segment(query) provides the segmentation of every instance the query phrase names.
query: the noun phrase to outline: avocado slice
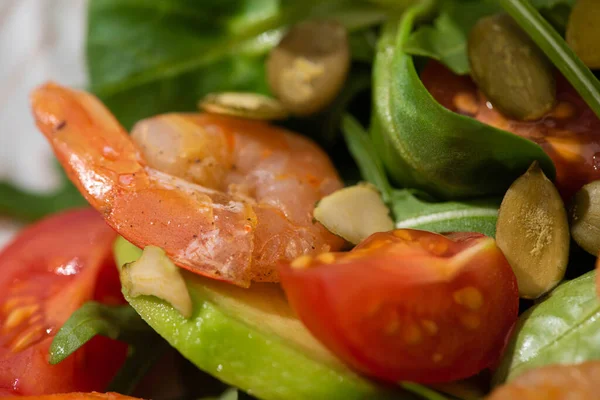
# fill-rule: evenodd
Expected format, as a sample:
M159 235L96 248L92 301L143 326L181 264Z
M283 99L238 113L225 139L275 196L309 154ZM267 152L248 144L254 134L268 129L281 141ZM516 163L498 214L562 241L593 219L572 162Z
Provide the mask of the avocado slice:
M319 343L293 314L278 284L253 284L251 289L244 289L182 271L193 303L193 311L191 317L187 319L168 303L153 296L130 297L125 293L126 299L144 320L184 356L202 370L261 399L270 400L313 399L343 400L362 399L419 399L410 392L377 384L352 372ZM143 251L119 237L113 246L118 267L137 260Z

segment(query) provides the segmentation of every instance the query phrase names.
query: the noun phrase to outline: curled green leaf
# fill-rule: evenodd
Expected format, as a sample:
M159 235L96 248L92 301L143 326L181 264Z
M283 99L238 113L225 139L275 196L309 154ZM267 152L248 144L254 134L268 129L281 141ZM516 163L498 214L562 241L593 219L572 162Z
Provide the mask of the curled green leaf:
M67 321L56 334L50 347L50 364L58 364L81 347L95 336L100 335L128 342L134 342L140 334L152 333L151 329L131 306L109 306L94 302L87 302L73 313Z
M401 186L421 189L443 199L501 195L517 177L524 173L533 161L539 161L547 175L554 176L554 166L550 158L537 144L508 132L497 129L448 110L434 100L420 80L411 56L402 51L402 47L412 32L415 21L423 12L424 6L418 6L406 12L400 25L393 21L386 24L379 42L374 68L374 107L371 128L372 139L392 179Z
M447 232L479 232L491 237L495 236L496 225L500 200L494 198L471 201L430 202L419 199L411 190L395 190L392 195L391 208L396 220L396 228L408 228L425 230L442 233Z
M595 272L593 271L562 284L553 291L542 301L521 315L494 379L495 384L500 384L534 368L552 364L567 364L600 359L600 303L596 294Z

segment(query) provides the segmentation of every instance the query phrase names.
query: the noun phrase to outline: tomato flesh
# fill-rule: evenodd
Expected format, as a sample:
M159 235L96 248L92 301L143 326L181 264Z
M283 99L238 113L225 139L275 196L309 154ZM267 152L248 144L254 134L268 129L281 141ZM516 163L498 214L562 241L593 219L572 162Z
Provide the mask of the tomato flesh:
M556 166L556 184L563 197L567 200L586 183L600 179L600 120L563 76L557 74L557 103L553 110L539 120L527 122L510 119L497 111L469 77L456 75L437 62L430 62L420 75L424 85L440 104L451 110L476 119L484 123L513 133L538 143L551 158Z
M406 380L424 383L446 382L470 376L495 363L517 318L519 297L515 275L505 258L492 239L479 234L458 235L455 240L433 233L414 230L397 230L392 232L374 234L348 253L328 253L312 259L305 256L281 267L281 282L291 305L311 332L326 346L352 367L368 375L391 382Z
M67 359L55 366L48 363L48 351L54 335L75 310L88 300L95 300L110 304L123 303L118 275L112 256L111 248L116 235L105 223L97 212L88 209L69 212L50 217L26 229L0 253L0 371L0 390L23 395L38 395L62 392L103 390L125 359L126 345L103 337L95 338Z

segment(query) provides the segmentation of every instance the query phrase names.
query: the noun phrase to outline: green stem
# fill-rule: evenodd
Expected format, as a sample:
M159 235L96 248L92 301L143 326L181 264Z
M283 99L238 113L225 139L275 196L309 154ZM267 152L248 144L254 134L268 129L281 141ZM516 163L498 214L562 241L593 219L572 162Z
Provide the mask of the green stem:
M499 0L501 5L528 34L569 81L598 117L600 117L600 83L589 69L567 44L564 40L530 3L529 0Z

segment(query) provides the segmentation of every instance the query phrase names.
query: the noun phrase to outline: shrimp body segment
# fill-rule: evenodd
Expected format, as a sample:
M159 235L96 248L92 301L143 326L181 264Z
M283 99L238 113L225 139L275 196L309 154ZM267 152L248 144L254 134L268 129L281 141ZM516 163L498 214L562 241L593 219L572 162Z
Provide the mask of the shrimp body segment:
M312 210L316 201L342 186L337 174L324 152L308 139L264 123L206 114L167 114L140 121L133 130L131 138L110 112L92 95L49 83L35 90L31 97L33 111L38 127L47 138L68 175L90 204L102 213L107 223L128 240L141 248L150 245L161 247L176 264L193 272L246 287L253 281L278 282L276 265L280 260L288 261L300 255L339 249L344 243L312 220Z

